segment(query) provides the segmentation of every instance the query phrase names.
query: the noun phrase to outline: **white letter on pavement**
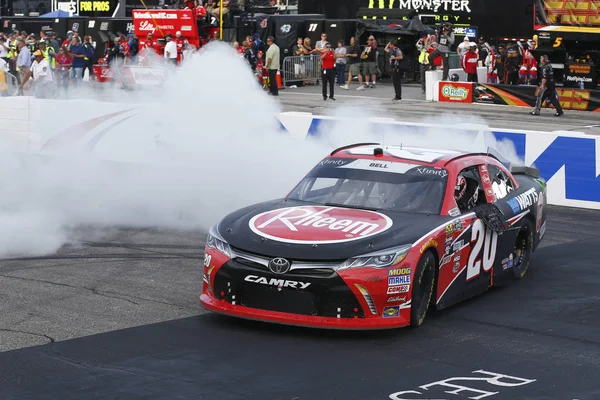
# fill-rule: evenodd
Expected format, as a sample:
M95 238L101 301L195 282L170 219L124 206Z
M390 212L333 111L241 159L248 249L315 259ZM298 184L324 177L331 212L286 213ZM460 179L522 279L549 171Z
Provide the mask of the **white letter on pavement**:
M513 387L525 385L537 381L534 379L526 379L507 375L483 370L477 370L472 373L478 373L482 374L491 375L491 378L483 378L489 383L497 386L508 387ZM517 382L501 382L500 379L509 379Z
M428 390L429 387L437 385L444 386L455 389L456 390L450 391L445 391L445 393L453 394L457 395L463 391L470 391L475 393L479 393L481 395L474 397L468 397L473 400L478 400L500 393L498 392L489 392L464 386L449 383L450 381L463 380L487 380L484 378L456 377L455 377L431 383L426 385L420 386L420 388Z

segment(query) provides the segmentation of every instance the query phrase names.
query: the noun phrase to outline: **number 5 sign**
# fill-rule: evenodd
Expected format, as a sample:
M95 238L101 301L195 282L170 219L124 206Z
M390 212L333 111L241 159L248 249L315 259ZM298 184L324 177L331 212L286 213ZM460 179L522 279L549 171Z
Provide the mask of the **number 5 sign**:
M477 219L472 226L471 237L472 250L469 256L467 268L466 280L469 281L479 276L481 272L482 267L485 272L489 272L493 266L495 260L497 247L498 233L493 231L485 226L481 220ZM483 257L480 257L483 249Z

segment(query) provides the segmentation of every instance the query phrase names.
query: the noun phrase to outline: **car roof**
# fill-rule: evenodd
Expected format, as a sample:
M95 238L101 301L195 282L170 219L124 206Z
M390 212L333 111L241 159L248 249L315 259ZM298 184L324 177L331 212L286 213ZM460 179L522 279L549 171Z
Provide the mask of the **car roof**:
M490 156L485 153L472 153L459 150L418 147L413 147L398 145L383 145L376 143L360 143L342 147L335 150L330 154L330 158L354 158L404 163L433 166L442 168L452 160L469 156Z

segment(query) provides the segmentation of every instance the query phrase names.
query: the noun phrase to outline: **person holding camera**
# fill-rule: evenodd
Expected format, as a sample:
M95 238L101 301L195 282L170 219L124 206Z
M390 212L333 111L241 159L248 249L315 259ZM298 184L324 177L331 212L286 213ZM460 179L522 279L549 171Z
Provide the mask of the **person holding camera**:
M452 31L452 23L447 22L442 25L441 29L437 32L437 42L438 44L437 49L430 54L430 68L435 69L434 61L433 60L439 56L442 56L443 66L443 75L442 80L446 81L448 79L449 71L449 61L450 47L455 43L455 37Z
M334 94L335 80L336 76L335 61L335 53L330 43L326 43L325 47L321 53L320 57L322 64L322 89L323 99L327 101L327 84L329 84L329 98L335 101Z

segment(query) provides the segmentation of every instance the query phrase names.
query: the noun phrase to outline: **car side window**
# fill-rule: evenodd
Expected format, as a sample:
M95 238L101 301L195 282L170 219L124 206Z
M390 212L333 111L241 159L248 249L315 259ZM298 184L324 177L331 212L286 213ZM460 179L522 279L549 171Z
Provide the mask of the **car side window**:
M507 196L510 192L514 190L513 182L511 180L501 169L494 165L489 164L487 168L490 176L492 189L497 200L499 200Z
M464 169L458 175L454 193L456 202L459 209L462 213L466 212L479 205L487 203L478 168L478 164Z

